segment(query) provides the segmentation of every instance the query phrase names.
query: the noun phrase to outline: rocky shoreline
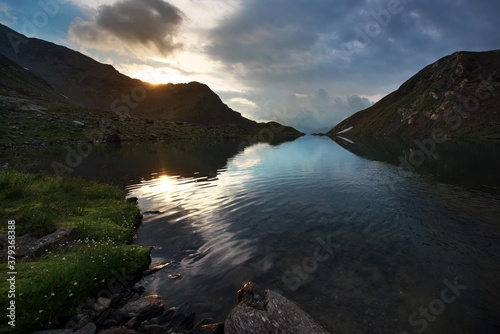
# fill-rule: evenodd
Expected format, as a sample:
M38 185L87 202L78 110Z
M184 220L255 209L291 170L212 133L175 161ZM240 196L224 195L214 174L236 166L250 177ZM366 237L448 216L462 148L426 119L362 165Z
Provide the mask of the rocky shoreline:
M261 289L251 282L246 283L237 293L238 305L233 309L224 322L217 322L212 319L196 320L196 315L189 304L185 303L177 307L166 308L164 299L157 295L144 295L145 288L138 283L142 278L155 273L169 266L173 261L157 264L151 264L151 256L149 263L133 276L129 276L124 273L113 272L114 276L107 284L108 288L100 291L92 298L82 301L77 309L77 315L68 321L64 329L40 330L32 334L159 334L172 333L195 334L216 334L263 333L310 333L329 334L326 330L290 300L272 291ZM137 203L137 198L132 197L125 199L131 203Z
M147 334L166 333L187 333L198 334L223 333L224 323L216 323L211 319L204 319L195 324L195 314L189 304L183 304L178 307L165 308L165 303L159 295L143 295L145 288L137 283L144 277L155 273L173 263L169 262L162 264L151 266L135 276L128 276L115 272L113 277L108 284L108 289L102 290L95 296L84 301L77 308L78 314L66 323L65 329L37 331L33 334L92 334L96 333L109 334L130 334L143 333Z
M216 323L211 319L204 319L195 324L195 315L190 305L186 304L166 309L164 300L159 295L143 295L145 288L137 283L143 278L155 273L170 265L171 261L159 264L151 264L151 257L143 269L131 276L124 273L113 272L113 277L107 284L108 288L100 291L93 297L81 302L77 308L77 315L68 321L64 329L41 330L33 333L34 334L127 334L187 333L194 334L224 333L224 323ZM29 235L22 239L20 245L26 256L41 256L45 250L54 248L75 239L75 229L61 228L55 232L39 239L33 238ZM125 200L131 203L137 204L137 198L131 197Z
M176 333L189 334L230 334L253 333L280 333L301 334L305 333L328 334L330 333L291 301L284 297L270 290L261 289L251 282L247 282L237 294L239 304L233 309L224 322L216 322L212 319L204 319L195 323L196 316L190 305L185 303L177 307L165 308L165 303L161 297L157 295L141 296L144 288L136 283L124 286L120 292L116 293L110 298L101 297L87 300L86 307L79 309L80 314L67 324L66 329L37 331L32 334L172 334Z
M190 305L184 304L166 309L164 300L160 296L154 295L142 295L144 288L135 283L127 286L123 286L122 290L114 294L110 298L100 297L87 300L79 311L79 314L68 323L63 333L92 334L96 333L107 334L130 334L143 333L147 334L166 333L187 333L198 334L223 333L223 323L215 323L210 319L203 320L195 324L195 314L192 310ZM55 333L54 331L40 331L35 334L46 334Z

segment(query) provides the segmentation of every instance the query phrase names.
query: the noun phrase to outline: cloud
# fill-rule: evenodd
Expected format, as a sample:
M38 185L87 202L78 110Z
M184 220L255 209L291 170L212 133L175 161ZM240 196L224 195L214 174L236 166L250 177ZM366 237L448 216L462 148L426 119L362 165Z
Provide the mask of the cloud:
M267 121L274 120L286 125L290 125L302 131L309 133L316 131L320 129L324 130L332 127L347 117L358 111L368 108L372 103L366 98L357 95L341 96L333 96L324 89L321 88L309 94L297 94L293 93L278 95L271 91L253 91L248 93L228 92L217 92L221 97L237 110L241 112L244 116L259 121Z
M8 25L13 23L16 22L16 17L11 14L11 9L7 3L1 2L0 3L0 23L2 24L6 24Z
M183 13L175 6L161 0L124 0L113 4L100 6L95 11L92 22L78 19L73 22L69 30L69 36L75 42L91 48L123 52L127 50L138 51L153 50L165 56L169 55L182 47L177 36L183 21Z
M500 44L500 36L496 32L500 26L494 14L500 10L500 4L497 0L473 1L449 1L438 2L426 0L415 1L403 0L396 2L400 4L385 23L383 14L388 12L392 0L361 0L332 2L328 0L318 0L313 2L280 0L270 2L263 0L248 0L234 14L211 31L206 52L226 66L227 71L236 76L250 87L260 85L264 82L282 88L295 86L305 89L305 84L315 83L320 86L332 85L332 81L337 81L336 92L348 87L351 93L356 89L363 95L374 95L379 93L381 87L393 86L395 81L399 80L443 56L458 50L469 49L475 50L497 48ZM378 80L372 89L361 80L363 76L367 79ZM350 46L355 52L348 52Z
M480 51L500 48L500 22L497 17L500 7L498 0L485 0L480 2L471 0L418 1L404 0L357 0L343 1L317 0L313 2L302 0L276 0L271 2L264 0L248 0L210 32L205 51L213 59L219 61L226 76L230 76L242 84L247 93L244 97L259 106L261 110L249 110L246 116L267 119L278 116L292 124L302 123L312 125L330 121L332 126L346 116L367 107L369 101L359 96L382 96L391 92L425 66L444 56L460 50ZM391 3L399 3L399 7L386 17ZM354 47L354 52L349 52L349 46Z
M131 75L144 77L151 72L158 76L158 80L181 82L194 80L209 84L229 106L250 118L260 120L276 120L306 130L332 126L351 114L369 106L371 102L366 98L377 99L391 92L425 66L448 54L460 50L478 51L500 48L500 23L497 18L500 7L499 0L445 0L438 2L430 0L341 0L333 2L329 0L252 0L238 1L216 0L147 0L138 1L126 0L71 0L86 7L92 19L74 21L69 34L83 46L121 52L120 58L126 65L116 66ZM386 17L390 4L399 3L398 9ZM169 58L161 64L151 64L151 59L160 59L162 55ZM182 52L171 53L182 47ZM157 11L158 6L165 10Z
M0 3L0 14L3 16L10 16L10 8L9 8L8 4L1 2Z

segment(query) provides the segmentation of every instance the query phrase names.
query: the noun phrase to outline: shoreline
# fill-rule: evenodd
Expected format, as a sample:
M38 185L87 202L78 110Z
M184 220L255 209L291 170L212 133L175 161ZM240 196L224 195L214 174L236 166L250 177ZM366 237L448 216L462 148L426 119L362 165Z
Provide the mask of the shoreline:
M145 288L137 284L141 279L166 267L172 263L151 264L150 248L144 247L135 243L136 232L142 223L143 216L138 207L136 198L126 198L124 193L116 187L77 178L48 176L40 174L0 171L0 183L7 186L0 191L0 198L10 197L7 193L24 182L25 189L17 189L18 196L26 195L30 188L49 183L53 187L52 183L77 186L85 193L94 191L100 194L115 191L113 203L123 208L127 208L129 212L120 212L124 218L128 214L129 222L119 235L116 242L106 241L98 241L85 235L97 235L103 232L101 224L89 222L85 224L60 223L42 230L26 223L24 217L14 213L13 225L18 224L15 243L17 255L17 270L19 274L17 292L15 299L18 314L14 310L14 316L10 326L1 325L0 333L32 333L47 334L61 327L61 333L111 333L120 328L135 333L147 332L159 328L204 333L222 333L223 323L216 323L209 319L204 319L195 324L195 314L187 303L166 309L164 300L156 295L143 295ZM91 267L89 260L101 256L101 276L90 279L86 266ZM7 257L8 232L3 230L0 233L0 252L2 256L2 263ZM117 262L110 263L103 258L113 249L119 249ZM10 206L31 203L34 198L23 198L8 202ZM52 291L38 288L49 276ZM80 277L85 276L89 281L75 280L74 271L82 270ZM6 214L5 201L1 211L2 216ZM65 271L61 271L61 266L69 267ZM31 285L27 285L27 280L34 280ZM63 282L70 282L65 289ZM43 307L50 308L48 313ZM90 208L78 208L84 211ZM94 285L88 282L97 281ZM48 233L53 227L55 231ZM22 281L21 276L27 277ZM76 262L77 266L70 264ZM116 195L122 195L119 199Z
M7 238L7 228L3 225L0 231L1 241L2 262L7 262L7 240L12 240L12 253L15 261L11 271L17 271L15 291L7 300L7 294L0 296L2 304L16 303L11 326L5 325L0 326L0 333L24 333L39 329L62 327L70 317L79 313L80 302L100 291L105 291L110 286L110 279L117 281L116 272L123 278L129 278L143 271L150 264L149 250L131 242L142 217L137 207L125 201L124 192L116 187L78 178L48 176L44 174L23 173L10 171L0 171L0 214L3 220L13 221L14 238ZM9 291L6 281L0 283L2 290Z

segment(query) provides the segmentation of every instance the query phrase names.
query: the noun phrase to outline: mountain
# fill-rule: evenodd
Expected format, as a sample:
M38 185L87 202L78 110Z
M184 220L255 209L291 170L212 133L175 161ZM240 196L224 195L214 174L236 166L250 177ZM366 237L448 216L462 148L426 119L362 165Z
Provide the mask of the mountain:
M29 38L14 31L4 25L0 25L0 53L9 59L45 81L59 94L78 106L95 109L108 110L150 120L178 121L202 124L234 124L252 126L257 123L244 117L224 104L218 96L206 85L198 83L154 85L134 79L120 73L110 65L100 63L78 52L49 42L34 38Z
M53 101L62 100L65 99L59 94L45 81L26 69L21 67L6 57L0 54L0 95L21 98L30 98Z
M483 52L457 52L441 59L423 69L407 81L397 90L388 95L372 106L353 115L334 127L327 135L331 136L340 135L346 137L366 136L377 137L428 138L444 136L449 137L500 138L500 50Z

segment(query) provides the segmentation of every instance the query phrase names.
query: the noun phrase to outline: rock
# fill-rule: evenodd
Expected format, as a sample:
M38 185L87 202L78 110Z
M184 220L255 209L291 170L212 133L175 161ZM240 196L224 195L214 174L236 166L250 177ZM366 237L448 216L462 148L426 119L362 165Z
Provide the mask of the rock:
M133 329L138 329L139 325L140 327L140 322L138 318L136 317L135 317L131 319L124 325L128 328Z
M133 296L133 292L129 291L123 291L123 290L113 295L111 299L111 305L115 307L118 306L125 304L123 301L127 300L125 301L130 302Z
M328 332L295 304L286 298L272 291L268 290L263 291L256 287L254 283L250 282L244 285L242 289L238 291L238 299L239 303L230 313L224 325L224 333L229 334L252 333L279 333L300 334L304 333L327 334Z
M82 122L78 121L73 121L72 124L74 127L81 128L85 126L86 125Z
M224 334L224 323L211 323L207 324L203 324L203 325L198 324L192 332L192 334Z
M78 234L75 228L58 228L56 231L39 239L34 243L29 246L29 250L31 254L36 255L41 255L45 250L50 249L55 246L57 246L67 242L73 242L78 238Z
M162 334L167 333L165 328L159 325L151 324L153 325L145 325L140 327L140 333L145 334Z
M99 332L99 334L140 334L138 331L124 327L117 327L109 329Z
M121 323L125 322L135 317L141 321L155 317L161 315L164 310L164 303L160 296L154 295L144 297L140 298L134 301L129 302L122 307L118 309L113 311L110 317L112 319L114 319Z
M138 198L136 197L130 197L126 199L127 202L136 204L138 202Z
M162 211L154 210L150 211L146 211L142 213L144 214L162 214Z
M180 306L171 308L166 311L160 316L151 320L152 323L155 323L165 328L170 329L175 332L186 330L191 330L194 326L195 313L192 310L189 304L184 303Z
M115 327L119 325L119 322L115 320L109 319L104 319L102 322L98 321L98 323L100 327L109 328Z
M139 294L140 294L144 293L146 289L145 288L145 287L137 283L136 283L131 287L132 291L133 291Z
M182 278L182 275L178 273L174 274L172 274L168 275L169 278L174 280L178 280Z
M175 261L167 261L167 262L151 266L145 271L143 273L143 277L154 274L155 273L159 271L172 264Z
M70 329L57 329L55 330L43 330L34 332L31 334L71 334L74 332Z
M43 255L46 250L50 250L67 242L72 242L78 238L78 234L75 228L60 228L52 233L38 239L33 237L29 234L24 235L16 239L16 257L21 258L27 256L38 256ZM7 260L7 256L1 256L7 251L7 247L2 247L4 243L3 236L0 239L0 262Z
M88 323L87 325L75 332L73 333L76 334L94 334L96 331L96 325L93 323Z
M85 312L82 313L77 315L75 319L72 319L70 328L77 330L78 329L83 328L87 325L92 322L92 320L89 313Z
M119 135L117 134L111 134L106 137L106 142L111 143L120 143L121 141L121 139Z
M92 308L96 313L100 314L109 308L111 304L111 299L100 297L94 304Z

